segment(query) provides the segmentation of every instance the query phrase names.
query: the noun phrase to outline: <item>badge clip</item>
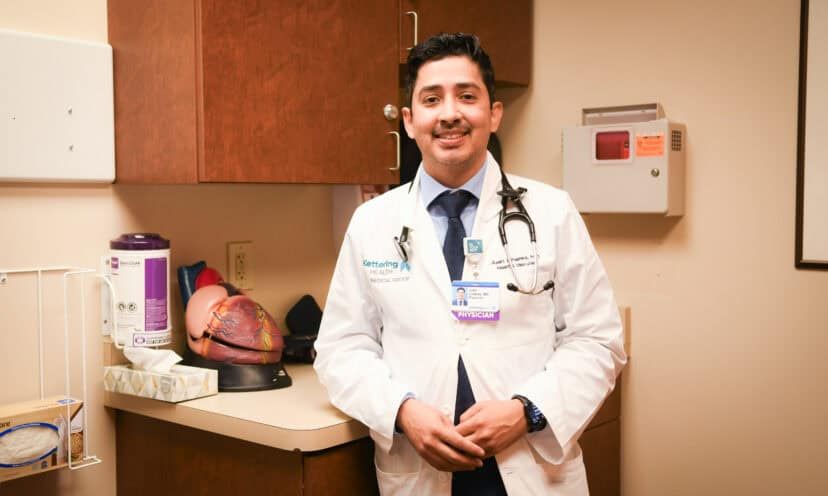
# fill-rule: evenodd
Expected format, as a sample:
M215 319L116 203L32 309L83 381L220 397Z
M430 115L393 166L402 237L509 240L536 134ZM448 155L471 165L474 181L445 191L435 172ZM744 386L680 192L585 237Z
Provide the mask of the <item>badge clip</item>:
M477 238L465 237L463 240L463 246L464 254L468 261L476 268L480 264L484 252L482 239Z

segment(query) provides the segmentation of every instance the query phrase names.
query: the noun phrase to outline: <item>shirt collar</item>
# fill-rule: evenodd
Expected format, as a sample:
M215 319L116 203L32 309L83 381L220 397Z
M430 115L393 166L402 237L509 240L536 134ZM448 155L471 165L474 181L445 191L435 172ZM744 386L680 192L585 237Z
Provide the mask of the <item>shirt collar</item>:
M489 161L494 159L487 153L487 158L480 170L470 179L458 188L448 188L440 183L426 172L420 163L421 172L420 181L421 198L424 206L428 207L435 198L445 191L465 190L472 194L478 202L481 195L484 181Z

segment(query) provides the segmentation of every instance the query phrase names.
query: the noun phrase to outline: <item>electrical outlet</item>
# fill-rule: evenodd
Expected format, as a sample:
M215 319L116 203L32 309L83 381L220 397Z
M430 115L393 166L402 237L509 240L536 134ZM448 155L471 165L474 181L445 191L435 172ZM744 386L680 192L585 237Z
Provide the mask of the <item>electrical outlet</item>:
M253 284L252 245L252 241L241 241L239 242L229 242L227 245L228 265L227 263L228 282L239 289L253 289Z

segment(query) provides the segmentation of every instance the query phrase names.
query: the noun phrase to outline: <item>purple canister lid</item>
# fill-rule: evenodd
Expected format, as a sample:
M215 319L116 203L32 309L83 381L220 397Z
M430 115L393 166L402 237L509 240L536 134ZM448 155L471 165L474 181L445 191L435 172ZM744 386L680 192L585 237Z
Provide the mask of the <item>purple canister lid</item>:
M121 235L117 238L110 241L110 248L120 250L154 250L169 249L170 245L170 241L162 237L157 233L126 233Z

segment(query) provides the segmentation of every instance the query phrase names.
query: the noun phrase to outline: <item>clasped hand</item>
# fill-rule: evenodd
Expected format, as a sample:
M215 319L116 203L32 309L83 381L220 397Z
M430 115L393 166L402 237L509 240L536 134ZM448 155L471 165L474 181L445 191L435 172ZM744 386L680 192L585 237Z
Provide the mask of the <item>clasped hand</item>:
M419 454L436 469L449 472L471 470L478 468L483 465L483 460L500 452L526 433L527 427L522 404L516 400L494 400L478 402L460 416L460 422L456 427L449 418L443 415L434 407L416 399L409 399L402 404L398 412L397 423Z

